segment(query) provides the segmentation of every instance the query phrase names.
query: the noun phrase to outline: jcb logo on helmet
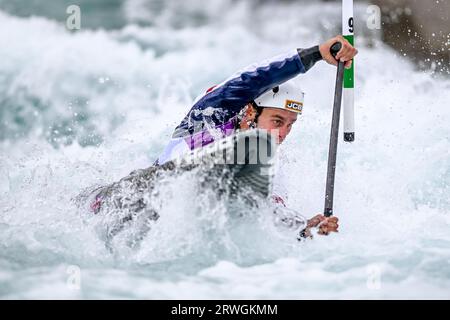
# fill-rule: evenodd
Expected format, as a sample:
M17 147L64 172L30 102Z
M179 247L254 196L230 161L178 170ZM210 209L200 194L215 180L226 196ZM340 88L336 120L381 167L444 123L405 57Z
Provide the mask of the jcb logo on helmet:
M302 112L303 103L301 102L296 101L292 100L286 100L285 104L285 108L292 111L297 112L301 114Z

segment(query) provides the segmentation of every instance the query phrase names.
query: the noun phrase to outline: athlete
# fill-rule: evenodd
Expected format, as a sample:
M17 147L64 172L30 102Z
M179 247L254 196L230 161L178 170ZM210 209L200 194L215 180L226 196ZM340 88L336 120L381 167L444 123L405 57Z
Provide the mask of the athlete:
M351 67L353 57L357 54L357 50L346 40L341 36L336 36L321 44L307 49L295 49L285 54L274 57L259 64L249 66L218 85L208 89L205 94L197 98L187 115L176 128L170 142L154 165L161 165L195 149L200 148L226 136L233 134L237 130L248 130L254 128L264 129L274 134L278 145L283 142L291 130L303 108L304 94L290 79L311 69L317 61L323 60L333 65L337 65L337 61L344 61L346 69ZM288 209L279 210L285 206L283 198L274 195L274 201L282 205L275 210L287 224L303 225L301 235L306 238L311 236L310 228L318 227L318 233L325 235L338 231L338 217L327 218L320 214L308 220ZM331 45L339 41L342 46L335 59L330 52Z

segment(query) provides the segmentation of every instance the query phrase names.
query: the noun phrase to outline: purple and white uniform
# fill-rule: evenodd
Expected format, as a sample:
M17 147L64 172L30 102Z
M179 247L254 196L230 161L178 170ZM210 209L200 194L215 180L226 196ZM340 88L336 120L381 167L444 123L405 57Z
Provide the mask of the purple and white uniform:
M233 134L239 125L238 114L246 105L265 92L307 71L318 61L322 59L318 46L306 49L296 49L284 54L279 55L258 64L251 65L231 77L222 83L207 90L205 94L197 98L187 115L176 128L170 142L154 164L159 165L178 157L192 150L209 144L226 136Z

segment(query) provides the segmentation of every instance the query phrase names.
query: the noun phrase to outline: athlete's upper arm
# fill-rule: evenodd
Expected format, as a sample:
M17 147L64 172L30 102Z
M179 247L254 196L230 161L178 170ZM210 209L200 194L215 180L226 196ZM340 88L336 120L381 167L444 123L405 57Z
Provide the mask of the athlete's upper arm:
M213 89L197 101L196 104L199 109L204 109L208 107L229 109L231 111L239 112L242 107L253 100L266 91L306 71L301 59L296 49L284 54L273 57L260 63L249 66Z

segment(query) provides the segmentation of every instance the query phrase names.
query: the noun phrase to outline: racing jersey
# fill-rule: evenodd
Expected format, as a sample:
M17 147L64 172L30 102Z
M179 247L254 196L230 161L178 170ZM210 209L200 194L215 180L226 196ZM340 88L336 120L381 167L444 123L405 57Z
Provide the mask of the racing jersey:
M160 165L197 148L202 147L222 138L232 134L239 128L238 113L250 102L267 91L307 71L318 61L322 59L318 46L306 49L296 49L255 64L249 66L238 72L220 84L209 88L206 93L197 98L186 116L176 128L170 142L154 164Z

